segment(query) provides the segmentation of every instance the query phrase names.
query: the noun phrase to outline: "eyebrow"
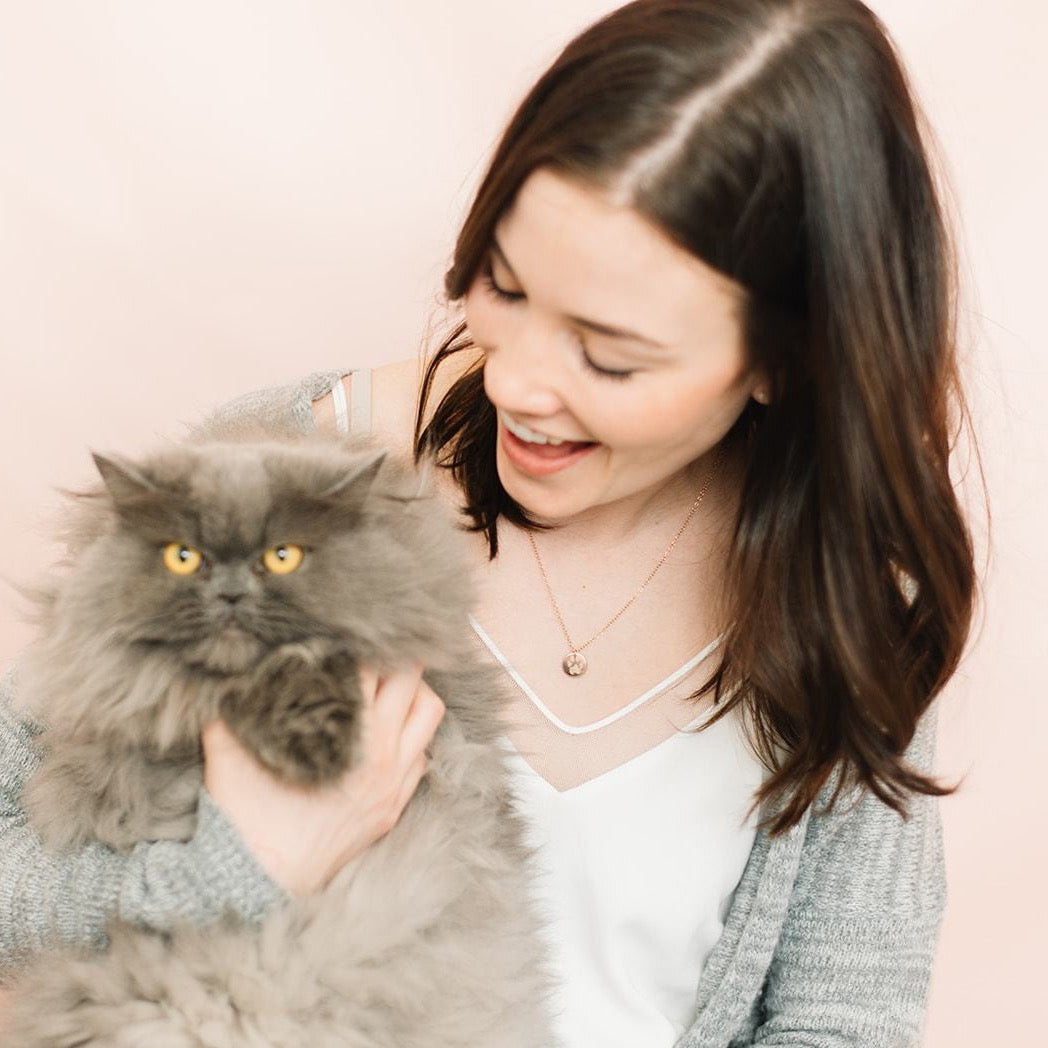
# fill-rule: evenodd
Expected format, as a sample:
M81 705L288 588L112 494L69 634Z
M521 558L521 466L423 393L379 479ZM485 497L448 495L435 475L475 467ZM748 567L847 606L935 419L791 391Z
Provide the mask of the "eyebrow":
M569 314L565 317L579 326L610 337L633 340L658 349L668 349L667 345L627 329L619 328L574 315ZM514 279L518 279L504 252L495 237L492 237L492 250Z

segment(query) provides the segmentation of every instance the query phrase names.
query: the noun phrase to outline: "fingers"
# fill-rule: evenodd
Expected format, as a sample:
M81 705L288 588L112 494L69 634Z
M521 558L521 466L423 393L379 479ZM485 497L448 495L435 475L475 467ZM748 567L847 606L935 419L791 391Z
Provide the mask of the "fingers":
M421 679L422 665L416 661L409 669L396 672L385 678L378 679L371 669L361 668L362 687L369 686L373 697L372 719L377 735L399 738L409 714L417 688Z
M424 681L420 681L415 693L414 700L400 739L400 758L403 763L411 764L419 754L425 756L425 751L432 739L445 713L445 707L442 701Z
M237 751L241 748L239 742L229 729L225 721L220 718L216 718L203 726L201 734L202 745L205 755L233 752Z
M445 705L421 677L422 665L416 662L410 669L397 672L386 678L378 678L371 669L361 669L361 686L365 696L371 695L371 727L369 749L373 760L391 768L398 777L405 776L429 744L445 713Z
M374 701L379 681L379 677L376 671L369 665L364 664L358 666L358 676L362 695L366 702L370 704Z
M422 778L426 772L428 763L425 753L421 753L412 763L409 767L396 800L392 823L394 825L415 793Z
M366 696L374 689L369 711L372 722L367 744L368 760L376 783L386 782L385 814L381 821L382 833L389 832L398 821L428 769L429 757L426 751L445 713L444 703L421 678L422 666L416 663L410 669L394 673L387 678L377 678L368 671L362 672L361 684ZM385 792L376 785L375 795Z

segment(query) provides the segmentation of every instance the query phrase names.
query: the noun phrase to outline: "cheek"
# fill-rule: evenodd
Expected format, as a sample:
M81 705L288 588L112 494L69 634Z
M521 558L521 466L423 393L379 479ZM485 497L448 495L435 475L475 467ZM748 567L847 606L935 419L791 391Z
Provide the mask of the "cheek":
M659 383L648 388L643 396L625 398L619 409L605 424L609 443L614 443L624 450L663 452L679 447L699 454L725 435L745 405L747 394L741 387L710 378L685 382L678 377L666 376Z
M147 621L172 621L200 607L200 594L198 585L194 581L177 579L162 569L141 572L125 571L114 577L104 596L105 614L114 623L132 624Z

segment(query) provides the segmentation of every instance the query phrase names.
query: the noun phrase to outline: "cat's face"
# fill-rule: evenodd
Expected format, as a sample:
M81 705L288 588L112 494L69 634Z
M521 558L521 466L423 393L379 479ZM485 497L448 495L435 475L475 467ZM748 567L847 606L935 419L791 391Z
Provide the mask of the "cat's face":
M297 445L219 443L173 449L139 463L95 456L113 505L114 527L85 552L68 612L102 617L112 637L141 649L160 648L177 654L189 667L227 675L247 670L276 645L316 637L354 636L377 650L425 633L435 620L466 609L466 590L450 576L458 567L439 542L417 541L402 527L413 506L384 496L384 452L349 451L337 445Z

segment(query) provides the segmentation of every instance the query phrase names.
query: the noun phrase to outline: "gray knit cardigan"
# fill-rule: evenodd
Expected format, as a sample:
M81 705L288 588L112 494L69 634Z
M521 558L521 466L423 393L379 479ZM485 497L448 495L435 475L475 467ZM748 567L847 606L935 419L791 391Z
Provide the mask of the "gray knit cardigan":
M697 983L695 1018L676 1048L736 1048L766 1046L909 1048L920 1044L931 971L947 895L938 800L920 795L909 800L910 818L906 821L868 792L851 790L831 815L813 815L811 807L791 832L774 840L758 830L720 936ZM179 919L207 922L229 907L252 923L289 898L256 862L220 809L202 791L197 831L189 841L143 843L125 857L98 845L59 859L43 853L19 802L22 786L36 764L33 726L19 722L8 709L17 681L17 664L0 683L0 969L14 970L21 959L54 943L105 945L104 923L114 914L144 927L163 930ZM212 416L249 414L294 421L304 433L313 427L311 401L331 388L340 372L325 372L239 397ZM923 772L933 767L936 706L922 720L906 755ZM833 786L830 781L815 805L820 811Z

